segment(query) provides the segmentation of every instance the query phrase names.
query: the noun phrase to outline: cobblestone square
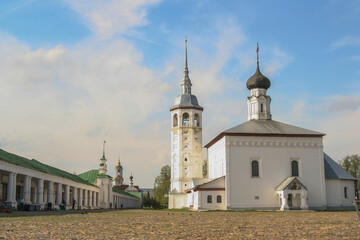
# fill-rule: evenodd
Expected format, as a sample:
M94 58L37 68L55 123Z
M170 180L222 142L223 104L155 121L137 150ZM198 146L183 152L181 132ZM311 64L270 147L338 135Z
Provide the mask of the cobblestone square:
M302 211L274 212L198 212L176 211L130 210L80 213L59 215L46 215L10 217L1 217L0 239L360 239L360 222L355 212L324 212Z

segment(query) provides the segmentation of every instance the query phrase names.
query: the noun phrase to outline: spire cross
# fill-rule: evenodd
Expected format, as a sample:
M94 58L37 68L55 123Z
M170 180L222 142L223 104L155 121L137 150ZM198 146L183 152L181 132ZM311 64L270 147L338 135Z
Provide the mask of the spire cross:
M185 69L187 70L188 69L187 56L187 37L185 34Z
M257 66L259 69L259 43L257 43L257 51L256 49L257 55Z
M103 146L103 158L105 158L105 147L106 141L104 139Z

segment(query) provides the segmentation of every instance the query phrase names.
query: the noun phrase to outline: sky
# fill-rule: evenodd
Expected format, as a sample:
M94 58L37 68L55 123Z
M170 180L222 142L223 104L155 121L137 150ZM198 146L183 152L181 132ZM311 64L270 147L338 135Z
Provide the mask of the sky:
M272 81L268 94L272 99L271 107L273 119L324 133L324 151L337 161L348 155L360 153L360 0L305 1L265 0L261 1L205 0L50 0L1 0L0 6L0 126L0 148L71 172L81 173L99 167L103 144L105 139L108 173L113 176L115 172L114 168L119 157L124 168L124 179L127 184L131 173L134 177L134 184L143 187L151 187L162 166L170 163L170 108L179 93L184 64L184 39L186 34L188 41L188 58L192 90L203 107L203 146L220 132L247 121L246 97L250 95L245 82L256 70L256 42L260 44L260 69Z

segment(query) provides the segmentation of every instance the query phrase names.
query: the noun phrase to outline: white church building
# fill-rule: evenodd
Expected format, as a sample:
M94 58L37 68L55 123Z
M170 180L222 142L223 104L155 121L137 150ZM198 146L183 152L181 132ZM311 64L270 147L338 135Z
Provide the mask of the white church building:
M255 74L248 79L246 85L251 94L247 97L248 113L248 121L234 127L221 132L205 146L207 153L207 160L203 161L202 134L202 116L203 108L199 104L196 96L192 94L187 61L187 45L185 51L185 63L184 78L181 84L181 94L176 97L174 106L170 109L171 115L171 184L169 198L169 208L216 209L276 209L280 210L299 209L353 209L352 201L355 199L354 178L332 159L323 152L323 138L325 134L273 120L271 112L271 99L267 92L271 84L270 80L260 72L258 51L257 47L257 66ZM202 173L205 165L207 173Z

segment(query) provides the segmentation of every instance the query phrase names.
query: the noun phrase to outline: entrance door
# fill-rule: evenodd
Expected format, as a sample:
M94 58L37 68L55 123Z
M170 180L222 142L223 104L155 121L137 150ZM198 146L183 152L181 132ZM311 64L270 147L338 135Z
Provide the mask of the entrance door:
M291 200L293 200L292 195L293 194L288 194L288 205L290 209L293 205L293 201Z

